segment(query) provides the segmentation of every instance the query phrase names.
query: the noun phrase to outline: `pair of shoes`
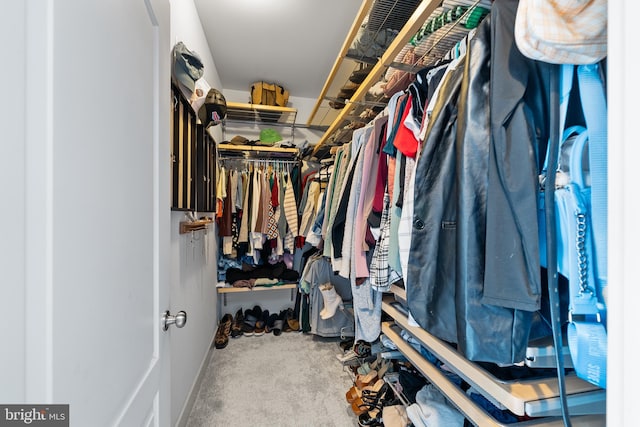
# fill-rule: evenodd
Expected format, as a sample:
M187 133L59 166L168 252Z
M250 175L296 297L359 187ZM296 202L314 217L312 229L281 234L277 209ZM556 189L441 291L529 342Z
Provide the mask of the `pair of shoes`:
M263 310L258 306L254 306L254 313L258 319L255 324L254 335L258 336L263 335L266 331L266 327L267 321L269 317L269 310Z
M347 350L352 348L354 344L355 341L353 337L350 337L343 340L339 343L340 348L344 351L348 351Z
M220 349L224 348L228 345L229 339L230 334L233 321L231 314L225 314L220 321L214 339L214 345L216 349Z
M231 328L231 338L237 338L241 336L242 336L243 332L242 330L242 326L244 322L244 317L242 309L240 309L236 312Z
M388 385L383 379L378 379L373 385L363 388L360 395L355 398L351 403L351 408L355 415L359 416L368 411L374 411L377 409L382 410L382 400L389 390Z
M293 309L289 308L284 310L280 313L284 321L282 330L285 332L299 331L300 327L299 321Z
M336 355L336 357L341 363L345 364L361 359L371 356L371 345L365 341L359 340L354 344L353 348L349 350L342 355Z
M358 340L354 345L353 350L357 353L359 358L366 358L370 356L371 356L371 344L368 342L362 340Z
M358 84L362 83L369 73L373 67L372 65L366 65L364 66L358 70L353 71L349 78L349 81Z
M346 394L346 400L350 403L362 394L362 391L371 387L372 385L377 383L382 380L391 366L391 361L385 361L377 362L382 359L377 359L370 364L378 369L372 368L365 374L357 374L353 385Z
M251 336L255 335L256 331L256 326L259 320L261 321L262 315L262 311L260 307L256 305L253 309L249 309L245 310L244 315L244 320L242 326L242 332L244 336ZM262 329L262 333L264 333L264 329Z
M381 427L385 425L382 419L382 413L383 411L377 408L372 411L368 411L364 412L358 416L358 425L361 427Z
M268 332L272 332L275 336L279 336L282 334L285 323L285 315L283 310L278 314L274 313L270 315L267 324Z
M363 375L368 373L369 371L373 370L377 370L378 368L382 363L382 358L380 353L377 353L376 358L370 362L366 361L359 366L356 370L356 373L359 374Z
M273 332L275 336L276 334L276 322L279 318L279 315L275 313L269 314L266 310L267 315L265 327L265 333L271 333ZM280 327L280 333L281 331L281 325Z
M349 350L341 355L336 355L336 358L343 364L347 364L351 362L356 361L358 358L358 354L352 349Z

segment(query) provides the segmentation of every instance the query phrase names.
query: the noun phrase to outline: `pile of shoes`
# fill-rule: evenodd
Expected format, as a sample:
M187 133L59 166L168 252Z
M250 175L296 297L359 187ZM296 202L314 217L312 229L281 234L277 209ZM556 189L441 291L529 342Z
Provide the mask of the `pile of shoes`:
M351 348L346 348L342 346L345 353L336 355L336 358L344 365L354 366L364 362L369 358L371 358L371 344L363 340L359 340L353 344Z
M300 322L293 308L289 308L282 310L278 313L270 313L269 310L263 310L259 305L255 305L253 308L245 310L239 308L234 317L229 313L225 314L220 320L217 331L214 338L214 344L215 348L220 349L225 348L228 344L229 338L237 338L243 336L259 336L269 332L278 337L283 332L300 331Z
M345 393L345 397L353 412L358 418L358 426L387 426L382 417L384 412L390 412L390 408L396 408L403 404L392 388L392 384L384 379L387 373L395 371L395 366L393 361L381 358L379 352L373 361L365 362L354 368L354 377L353 386ZM392 424L405 427L408 424Z

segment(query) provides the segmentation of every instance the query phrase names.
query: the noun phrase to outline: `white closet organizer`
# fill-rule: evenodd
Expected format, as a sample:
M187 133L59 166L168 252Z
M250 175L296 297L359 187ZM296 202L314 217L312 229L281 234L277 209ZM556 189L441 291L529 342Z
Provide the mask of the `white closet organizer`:
M382 324L382 332L397 346L399 351L455 405L470 421L479 426L501 426L499 422L474 402L456 385L443 375L442 371L427 360L400 336L400 331L404 330L417 340L448 367L492 403L501 409L507 409L519 416L541 417L534 420L509 425L563 425L562 420L558 418L561 410L557 377L514 381L503 381L497 378L477 364L467 359L448 344L435 337L420 327L410 325L404 306L406 296L402 288L393 285L391 290L393 295L384 298L382 308L393 320ZM570 374L566 376L567 401L573 425L586 426L605 426L606 391L597 387Z
M266 164L276 161L284 165L288 165L292 167L299 164L299 158L300 152L298 148L274 147L255 145L218 144L218 158L220 162L230 161L263 162ZM282 285L272 286L254 286L253 288L237 287L226 285L223 287L217 287L217 294L222 296L222 300L218 299L218 312L221 312L220 308L228 306L228 294L249 293L256 293L256 300L260 299L258 295L262 292L279 291L288 290L290 293L290 301L295 301L298 283L287 283ZM279 107L273 107L279 110L283 109ZM251 111L256 112L259 110L252 110Z

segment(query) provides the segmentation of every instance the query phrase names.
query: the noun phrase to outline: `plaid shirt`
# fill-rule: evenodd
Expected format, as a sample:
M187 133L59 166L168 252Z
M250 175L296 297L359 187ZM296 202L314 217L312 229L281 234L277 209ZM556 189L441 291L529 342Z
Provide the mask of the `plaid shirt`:
M384 206L381 219L381 232L374 250L370 266L370 283L373 288L380 292L385 292L389 290L391 285L401 279L401 275L389 266L388 260L389 254L390 210L390 200L389 193L385 191L384 200Z

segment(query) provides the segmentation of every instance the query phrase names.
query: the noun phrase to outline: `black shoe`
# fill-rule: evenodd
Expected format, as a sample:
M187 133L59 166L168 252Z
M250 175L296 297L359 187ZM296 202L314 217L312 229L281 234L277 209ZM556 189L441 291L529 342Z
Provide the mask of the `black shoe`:
M244 317L242 309L240 309L236 312L231 329L231 335L230 333L231 338L236 338L242 336L243 332L242 330L242 326L244 322Z

